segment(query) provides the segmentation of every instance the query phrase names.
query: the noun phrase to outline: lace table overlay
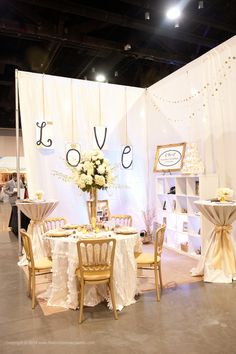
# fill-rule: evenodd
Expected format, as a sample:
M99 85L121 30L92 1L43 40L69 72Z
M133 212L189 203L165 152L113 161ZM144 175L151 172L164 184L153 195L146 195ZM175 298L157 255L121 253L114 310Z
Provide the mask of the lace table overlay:
M57 306L74 309L78 308L78 286L75 272L78 266L77 244L78 238L72 236L67 237L53 238L47 238L44 242L50 242L53 265L53 269L52 283L44 296L48 300L48 306ZM135 303L135 295L137 291L137 271L136 262L134 256L134 252L141 252L141 242L138 234L126 235L111 235L117 239L114 263L114 287L117 310L122 310L123 307ZM84 302L86 306L94 306L106 299L108 302L108 307L112 309L112 306L106 285L85 285L85 291Z

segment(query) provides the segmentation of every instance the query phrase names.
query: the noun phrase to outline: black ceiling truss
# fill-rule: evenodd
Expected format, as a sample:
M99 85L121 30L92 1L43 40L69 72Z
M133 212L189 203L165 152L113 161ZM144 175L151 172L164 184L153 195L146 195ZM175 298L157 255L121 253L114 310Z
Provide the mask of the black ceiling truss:
M197 11L197 0L186 1L183 18L179 29L175 27L164 19L166 0L127 0L113 1L85 0L76 1L36 0L2 0L0 4L1 17L0 22L0 107L0 127L13 127L15 110L14 105L14 70L17 69L69 77L94 80L95 74L100 71L105 71L109 82L126 85L146 87L157 81L226 40L236 33L236 24L234 20L234 14L236 10L236 1L228 0L204 0L204 10ZM150 11L150 20L145 20L144 15L146 11Z

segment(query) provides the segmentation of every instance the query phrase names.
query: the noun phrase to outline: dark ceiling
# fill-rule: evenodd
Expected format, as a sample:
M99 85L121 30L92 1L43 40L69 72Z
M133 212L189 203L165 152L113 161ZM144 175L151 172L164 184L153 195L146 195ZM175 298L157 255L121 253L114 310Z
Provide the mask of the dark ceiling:
M206 0L202 1L194 0L123 0L119 1L109 0L56 1L52 0L0 0L0 9L0 128L13 128L15 124L15 100L14 77L16 69L82 79L94 80L95 74L101 71L107 75L107 81L111 83L134 86L147 87L231 37L236 33L236 0ZM183 10L183 15L177 27L165 19L165 11L169 4L181 3ZM200 2L204 8L198 9ZM132 48L125 50L127 44Z

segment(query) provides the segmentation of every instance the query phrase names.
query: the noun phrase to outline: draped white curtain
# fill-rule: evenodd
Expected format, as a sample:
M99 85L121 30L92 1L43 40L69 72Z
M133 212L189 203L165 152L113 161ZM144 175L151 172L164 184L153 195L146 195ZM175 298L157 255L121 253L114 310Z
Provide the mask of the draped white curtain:
M19 72L19 93L25 157L28 172L29 190L32 195L37 189L42 189L47 198L55 198L61 202L53 215L65 215L70 222L87 222L86 194L80 192L76 186L63 182L52 174L53 170L67 172L64 161L66 143L79 142L83 151L94 146L93 126L104 125L108 127L108 133L105 154L114 165L120 163L122 145L128 144L133 146L133 170L116 169L117 178L116 183L124 186L119 189L100 193L100 198L109 199L111 213L128 213L133 215L135 224L143 226L142 211L149 207L155 207L155 193L153 168L156 146L182 142L196 142L205 166L205 173L218 173L220 185L230 187L236 192L236 166L234 159L236 128L235 112L236 92L236 36L152 86L146 90L135 88L48 76L44 75L45 120L53 121L55 150L49 151L36 148L35 122L43 117L42 75L23 72ZM100 99L101 117L99 114L99 85L100 87Z
M205 173L218 173L220 186L231 187L235 192L236 198L236 165L234 161L234 154L236 146L236 111L235 107L236 97L236 35L229 40L157 83L148 88L146 94L148 113L149 159L151 166L153 166L156 146L180 142L196 142L205 166ZM150 181L151 191L154 187L154 173Z
M142 227L143 223L142 212L146 207L147 183L147 157L146 134L145 105L145 97L143 89L64 78L18 71L20 109L22 125L25 158L28 176L29 193L32 197L36 190L43 190L45 199L58 199L60 203L52 215L66 216L69 222L84 223L88 222L86 202L88 195L82 192L73 184L64 182L54 175L52 171L57 171L70 174L66 167L65 160L65 144L70 143L79 143L83 151L93 148L95 142L93 130L94 126L102 125L108 128L106 150L102 150L112 165L116 165L115 173L117 177L115 183L121 187L117 189L111 189L107 192L99 191L99 199L108 199L111 213L127 213L133 215L135 225ZM36 123L39 120L53 121L54 147L53 151L36 147ZM125 170L120 168L121 150L124 144L133 145L133 170Z

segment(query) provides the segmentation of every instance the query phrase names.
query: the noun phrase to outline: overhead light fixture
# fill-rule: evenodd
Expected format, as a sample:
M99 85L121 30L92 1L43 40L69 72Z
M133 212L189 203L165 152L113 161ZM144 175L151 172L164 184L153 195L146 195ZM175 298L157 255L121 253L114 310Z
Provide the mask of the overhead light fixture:
M204 1L203 0L199 0L198 3L198 9L203 9L204 7Z
M128 42L124 47L124 50L127 51L131 50L131 46Z
M95 81L101 82L105 82L106 80L106 78L104 74L100 73L101 74L97 74L95 79L97 80Z
M147 11L146 10L145 14L144 18L145 16L145 20L150 20L150 13L151 12Z
M174 20L180 17L181 15L181 11L179 7L173 7L171 8L167 11L166 16L169 20Z

